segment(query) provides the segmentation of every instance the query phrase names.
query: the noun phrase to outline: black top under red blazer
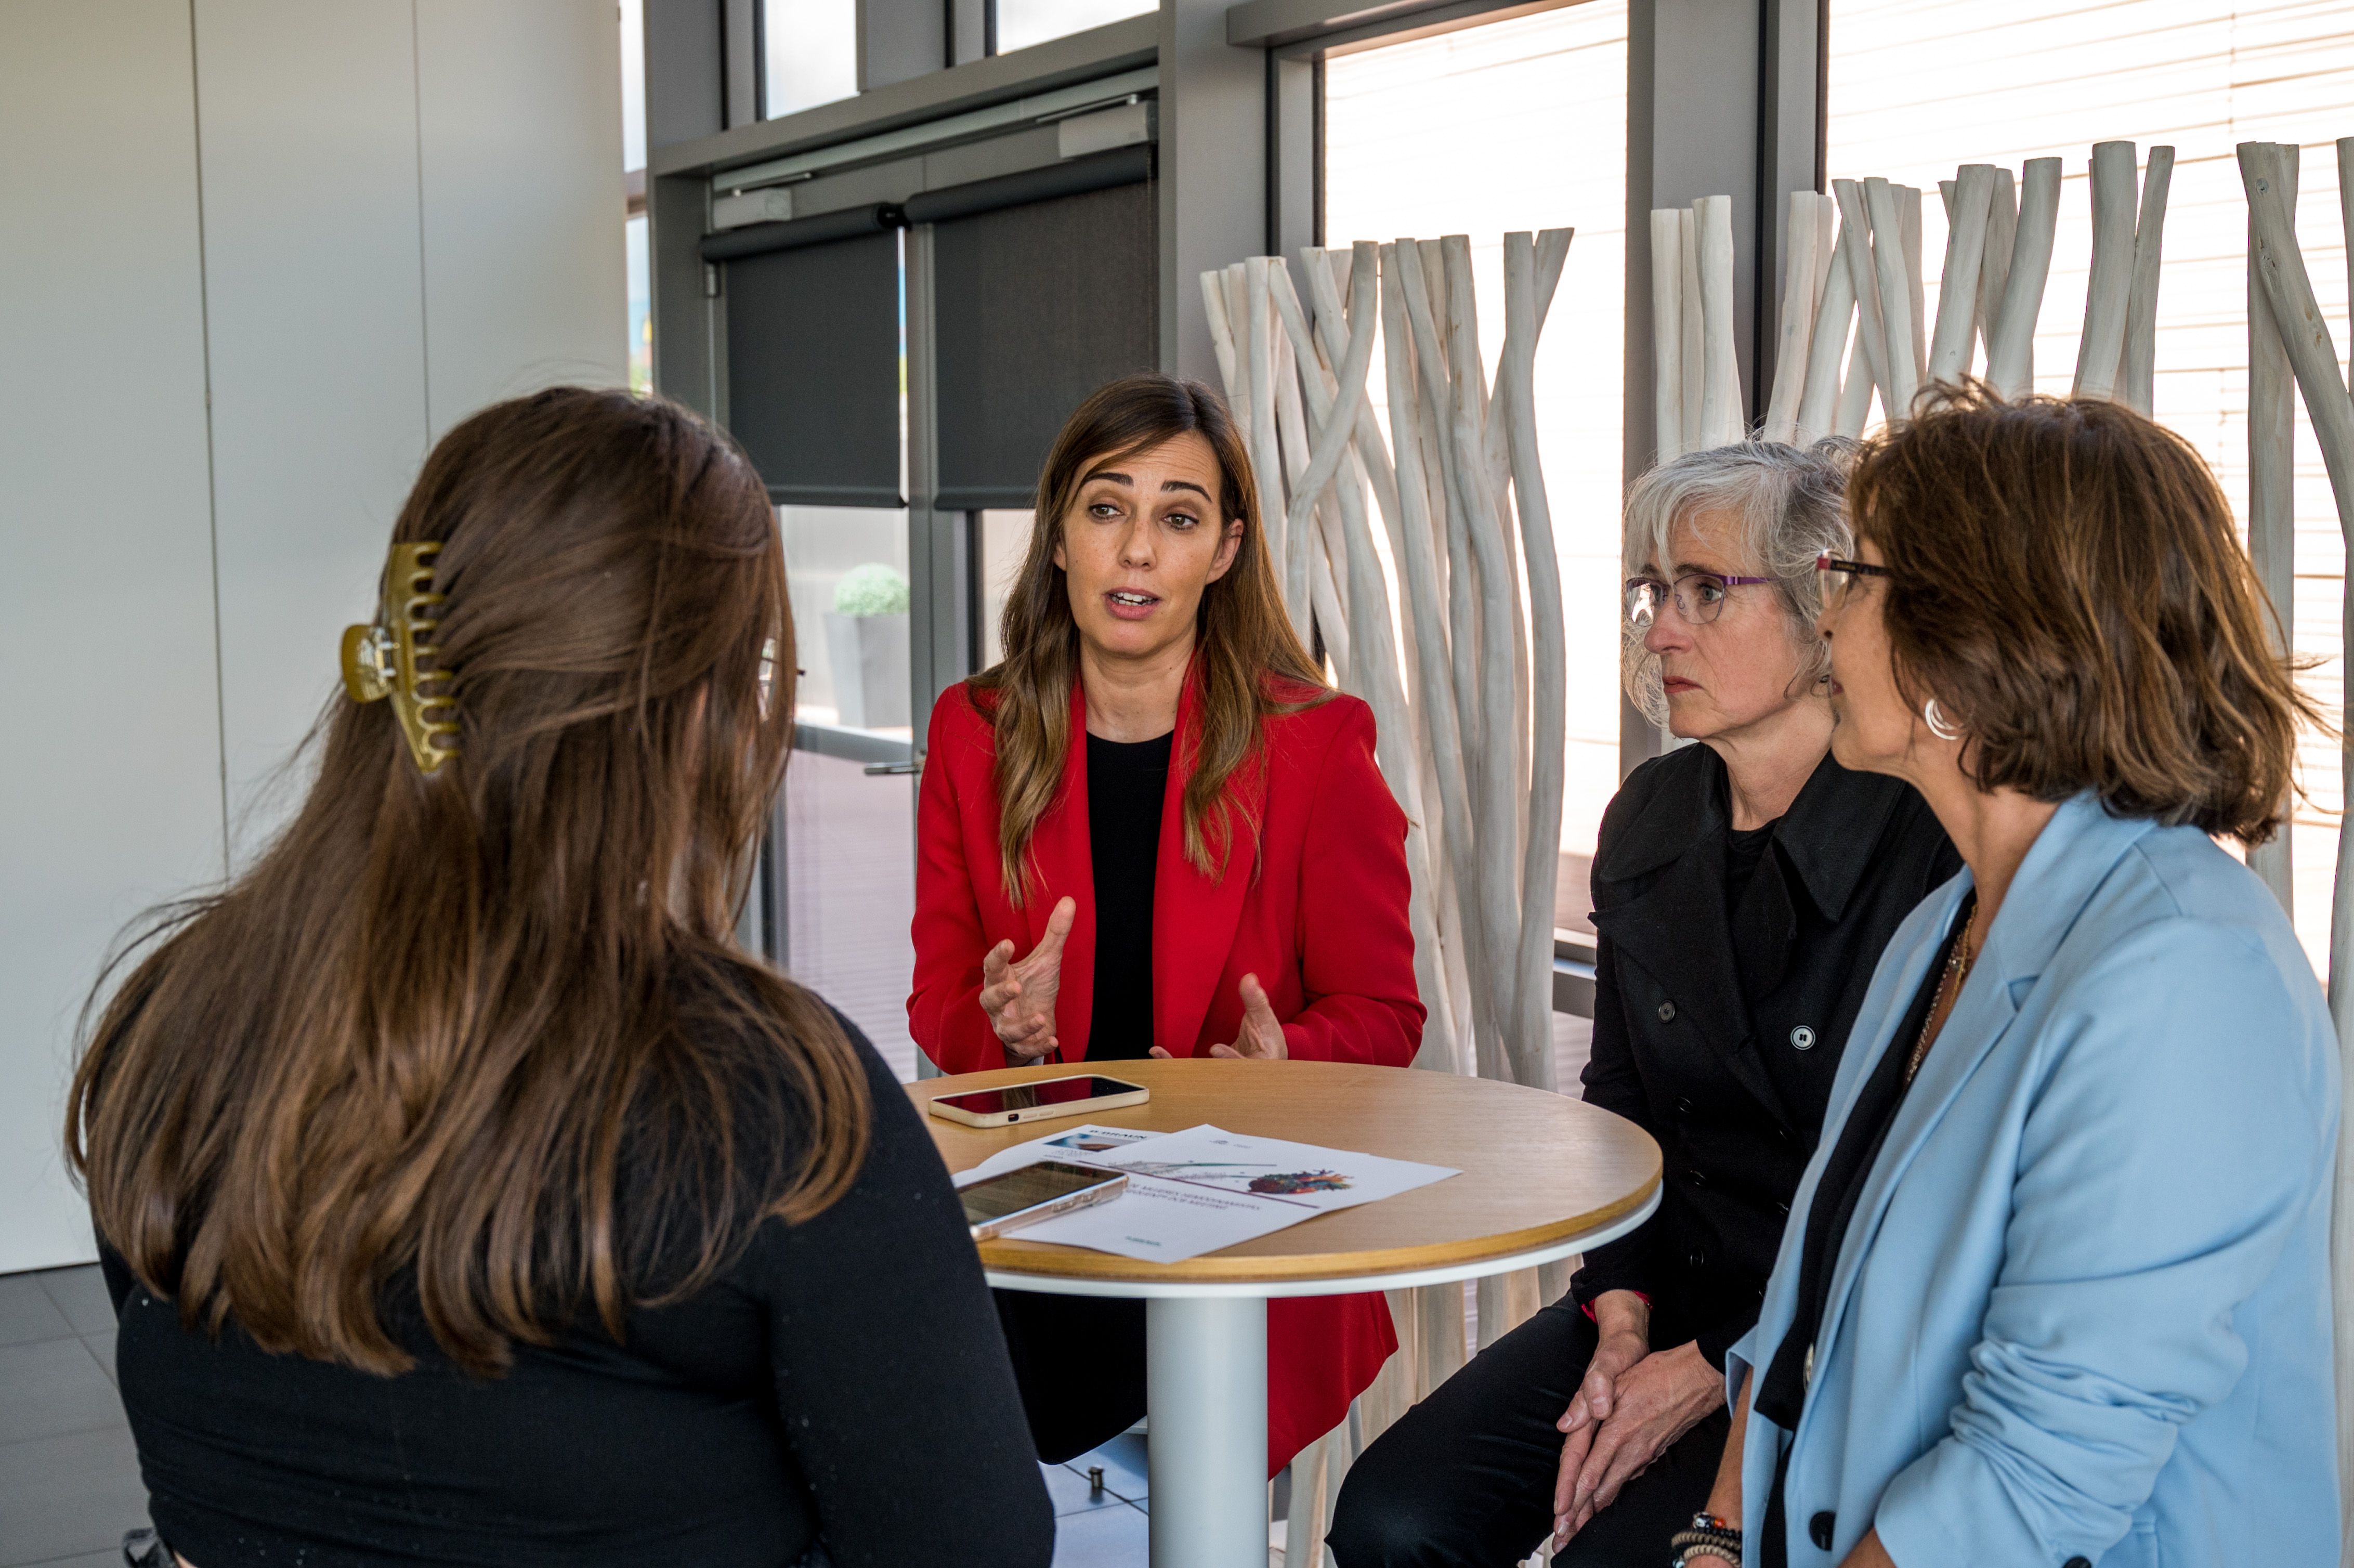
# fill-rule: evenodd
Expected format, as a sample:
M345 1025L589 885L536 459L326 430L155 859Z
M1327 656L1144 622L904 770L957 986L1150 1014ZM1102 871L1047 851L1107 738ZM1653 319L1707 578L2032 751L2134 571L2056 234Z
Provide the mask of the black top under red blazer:
M1962 865L1941 825L1912 787L1889 776L1847 771L1827 755L1780 820L1738 907L1728 905L1728 782L1723 763L1707 746L1691 745L1643 764L1629 776L1605 814L1591 877L1598 948L1594 1033L1583 1097L1643 1126L1663 1150L1661 1207L1632 1235L1588 1253L1572 1290L1581 1303L1615 1287L1639 1290L1652 1298L1655 1350L1694 1340L1712 1364L1755 1322L1799 1178L1817 1143L1837 1065L1882 949L1907 914Z

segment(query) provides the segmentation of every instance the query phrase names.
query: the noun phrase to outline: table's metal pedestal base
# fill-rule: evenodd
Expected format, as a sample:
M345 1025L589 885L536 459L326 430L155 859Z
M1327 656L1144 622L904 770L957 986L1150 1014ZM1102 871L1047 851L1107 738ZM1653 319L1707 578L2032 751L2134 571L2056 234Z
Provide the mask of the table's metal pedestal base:
M1260 1568L1267 1561L1268 1536L1267 1426L1267 1300L1261 1297L1156 1297L1148 1301L1148 1379L1150 1556L1154 1568Z

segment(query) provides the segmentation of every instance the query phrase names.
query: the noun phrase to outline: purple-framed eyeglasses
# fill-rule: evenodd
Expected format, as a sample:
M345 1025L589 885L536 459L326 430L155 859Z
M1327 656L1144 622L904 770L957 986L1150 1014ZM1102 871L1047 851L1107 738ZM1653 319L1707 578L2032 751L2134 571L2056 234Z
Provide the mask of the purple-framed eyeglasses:
M1624 611L1628 621L1638 627L1649 627L1663 602L1671 597L1679 614L1690 624L1709 624L1717 619L1732 588L1775 583L1778 578L1698 572L1681 575L1670 583L1651 576L1628 578L1623 588Z

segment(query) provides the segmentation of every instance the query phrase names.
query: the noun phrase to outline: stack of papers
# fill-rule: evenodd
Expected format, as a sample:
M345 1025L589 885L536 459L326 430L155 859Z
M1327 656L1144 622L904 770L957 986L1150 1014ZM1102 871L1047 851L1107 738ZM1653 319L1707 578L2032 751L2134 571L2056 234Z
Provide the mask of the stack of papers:
M1088 1124L1004 1149L955 1180L962 1185L1044 1160L1058 1160L1123 1171L1130 1177L1126 1192L1118 1199L1038 1223L1014 1233L1022 1239L1085 1247L1144 1261L1178 1262L1274 1232L1323 1213L1370 1202L1459 1174L1458 1170L1292 1142L1236 1135L1205 1124L1167 1135Z

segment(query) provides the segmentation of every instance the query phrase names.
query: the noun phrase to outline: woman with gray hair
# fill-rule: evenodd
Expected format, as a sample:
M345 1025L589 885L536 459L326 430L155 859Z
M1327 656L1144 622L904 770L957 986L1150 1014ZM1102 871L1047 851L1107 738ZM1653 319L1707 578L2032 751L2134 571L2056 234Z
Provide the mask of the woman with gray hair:
M1628 697L1680 743L1632 771L1604 817L1592 876L1598 951L1593 1042L1583 1097L1646 1128L1665 1157L1660 1208L1633 1234L1586 1255L1568 1296L1483 1351L1373 1444L1350 1472L1329 1541L1341 1568L1450 1564L1486 1568L1526 1556L1551 1527L1557 1563L1661 1565L1706 1535L1704 1506L1727 1434L1724 1351L1753 1325L1800 1175L1816 1143L1840 1057L1882 949L1908 912L1961 865L1944 831L1912 788L1886 776L1848 771L1832 759L1817 556L1850 551L1843 499L1849 448L1752 441L1689 454L1650 471L1631 490L1625 511L1624 678Z

